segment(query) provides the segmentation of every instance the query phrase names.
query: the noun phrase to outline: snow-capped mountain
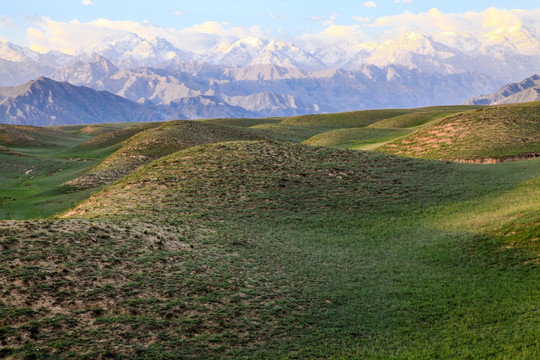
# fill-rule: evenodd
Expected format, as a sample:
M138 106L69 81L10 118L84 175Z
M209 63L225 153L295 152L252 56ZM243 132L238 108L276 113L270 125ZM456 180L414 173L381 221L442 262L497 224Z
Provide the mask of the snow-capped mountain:
M324 64L312 54L303 50L291 43L282 42L254 37L249 37L240 40L232 44L220 44L208 55L201 58L204 60L213 64L231 67L241 67L255 65L274 65L287 68L295 68L307 70L312 70L324 68Z
M88 47L79 50L78 55L83 60L90 54L96 53L110 60L116 65L123 68L130 68L140 66L156 66L169 61L178 60L191 60L192 54L187 53L179 49L166 40L162 38L144 39L133 33L128 33L119 39L110 38L103 42L93 44Z
M432 37L428 35L410 31L403 34L393 40L389 40L384 42L377 47L368 58L364 60L364 63L376 65L382 67L392 65L398 65L413 69L429 72L437 72L450 74L457 72L453 63L457 55L456 52L444 44L434 41Z
M497 29L480 35L480 39L484 43L486 47L503 52L528 56L540 56L540 41L532 35L530 31L524 27L520 26L513 26L515 27Z
M504 84L517 81L540 71L540 36L522 25L475 34L459 32L426 33L411 30L387 41L356 43L350 42L308 51L292 43L256 37L249 37L215 47L203 55L181 50L163 38L145 38L129 33L87 46L72 56L55 51L44 54L7 42L0 42L0 86L17 85L41 76L110 92L158 111L164 117L192 118L220 116L284 116L308 113L344 111L375 108L412 107L461 103L480 94L492 93ZM528 89L526 95L516 95L516 99L535 97L536 91Z
M53 60L54 55L49 57L47 54L40 54L28 49L9 42L0 42L0 86L12 86L19 85L30 80L49 73L54 70L54 65L59 66L60 64Z

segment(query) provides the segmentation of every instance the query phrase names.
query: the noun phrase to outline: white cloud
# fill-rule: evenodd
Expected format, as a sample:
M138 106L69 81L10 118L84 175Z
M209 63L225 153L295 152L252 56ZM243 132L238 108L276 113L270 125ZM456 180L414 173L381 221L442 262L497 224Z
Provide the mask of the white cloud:
M82 0L81 4L82 3L85 6L94 5L92 1L93 0Z
M331 25L321 32L313 34L304 33L294 41L307 49L312 50L323 47L337 46L344 43L355 44L362 43L371 39L360 29L360 25L352 25L348 26L338 25Z
M471 33L486 32L505 27L525 26L534 30L540 34L540 9L531 11L521 10L500 10L492 7L481 12L445 13L435 8L423 13L412 13L408 11L392 16L385 16L374 19L361 16L351 16L357 23L353 25L340 25L337 13L327 18L311 17L310 20L324 22L324 29L316 33L306 33L293 38L287 36L287 39L309 49L348 43L358 44L363 42L393 38L405 31L410 29L433 33L442 32L467 32ZM106 19L99 19L88 22L81 22L77 20L62 22L43 17L25 19L33 24L27 31L27 41L33 50L44 52L55 49L69 53L74 53L79 49L103 43L107 38L117 39L131 32L145 39L162 37L181 49L201 53L221 43L231 43L241 38L251 36L268 37L270 33L259 26L247 27L236 27L213 21L209 21L183 29L165 28L153 24L147 21L113 21ZM10 17L0 16L0 26L13 25Z
M373 1L367 1L369 2L364 2L363 5L364 7L369 8L377 8L377 6L375 2Z
M203 52L222 42L232 42L247 36L265 36L266 34L260 27L256 26L248 28L240 27L231 27L221 23L210 21L184 29L164 28L147 22L125 21L113 21L105 19L99 19L84 23L77 20L66 22L55 21L49 18L42 18L27 30L27 39L33 50L43 52L55 49L71 54L76 53L79 49L103 43L108 38L120 38L132 32L140 37L147 39L162 37L181 49L196 52Z
M358 22L364 23L368 23L370 22L370 18L368 17L357 16L353 16L352 19Z
M394 3L411 3L414 1L410 0L394 0Z
M173 15L178 16L179 16L183 15L183 11L178 10L176 11L175 12L174 10Z
M328 27L334 25L338 15L337 13L334 13L326 19L322 24L324 25L322 26Z
M532 28L538 30L540 23L540 10L531 11L517 10L500 10L493 7L481 12L468 12L460 14L452 13L443 13L439 10L434 8L424 13L415 14L408 11L392 16L386 16L375 19L372 23L366 26L383 29L385 37L392 37L408 29L415 29L427 32L464 32L475 33L488 31L500 28L506 28L524 25Z

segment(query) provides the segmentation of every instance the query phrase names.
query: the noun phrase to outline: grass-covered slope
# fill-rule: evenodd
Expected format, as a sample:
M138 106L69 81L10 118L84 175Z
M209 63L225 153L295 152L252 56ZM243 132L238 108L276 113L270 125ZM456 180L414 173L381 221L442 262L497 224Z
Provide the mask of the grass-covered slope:
M10 125L0 124L0 145L10 147L15 147L48 146L61 146L65 144L69 144L74 145L73 140L67 133L61 131L49 129L43 127L39 127L20 125Z
M182 357L191 358L287 357L312 358L533 358L540 351L537 335L539 321L535 313L540 300L536 239L530 238L526 247L506 239L497 220L491 221L488 214L498 211L496 204L511 192L534 199L540 160L484 166L398 158L380 154L321 148L288 143L239 141L205 145L180 151L150 164L77 206L68 216L100 219L7 224L1 236L3 289L27 302L3 299L3 341L9 354L61 357L69 354L137 358ZM523 232L538 220L533 203L517 201L506 208L506 214L521 214ZM482 228L468 225L466 212L485 213ZM41 294L45 302L34 301Z
M396 137L403 136L411 132L410 130L393 128L350 128L333 130L316 135L303 142L306 144L330 147L347 148L352 149L372 144L395 139Z
M462 109L458 107L457 109L442 109L437 111L433 110L432 111L428 110L425 111L407 114L381 120L368 126L370 128L399 128L399 129L419 126L434 120L442 118L459 112ZM471 109L465 107L464 111L470 111Z
M146 125L146 130L142 132L140 128L123 129L120 133L113 133L95 138L80 146L93 147L98 141L100 146L104 141L108 144L109 136L115 135L113 143L124 135L129 138L121 143L119 148L90 172L70 183L77 186L89 186L93 187L112 182L129 174L138 167L168 154L190 147L203 144L230 140L247 139L259 139L263 137L251 131L208 123L182 120L166 122L156 127L155 124Z
M402 129L364 127L334 129L305 125L237 123L238 127L199 122L170 122L138 133L121 142L124 132L102 135L84 145L99 159L117 147L122 147L98 167L118 175L124 165L134 172L88 198L92 191L57 185L80 174L94 163L73 158L74 148L37 157L38 146L22 156L15 149L0 150L0 189L1 217L27 216L63 212L62 219L0 222L0 357L56 359L69 358L195 358L199 359L254 358L449 359L462 358L533 359L539 355L540 257L538 199L540 195L540 159L486 165L443 162L269 140L250 141L264 135L301 142L310 134L327 146L356 147L417 131L470 113L423 123L430 114L419 116L398 115L392 125ZM511 128L524 114L535 115L529 106L524 106L505 124ZM68 205L86 198L67 213Z
M372 127L401 128L415 126L438 117L458 112L467 111L480 108L479 106L441 106L439 107L431 107L411 109L399 109L369 110L330 114L307 115L290 117L284 119L281 124L286 125L307 126L311 127L336 129L341 128L354 128L372 126Z
M304 142L308 144L353 149L369 149L376 148L391 140L395 139L414 131L420 126L438 119L460 112L469 111L480 108L471 106L442 106L413 109L372 110L332 114L324 114L288 117L278 124L270 123L258 125L252 127L276 139L297 142Z
M254 118L256 119L248 118L220 118L216 119L212 119L200 120L200 121L214 124L219 125L231 126L240 127L251 127L264 124L276 124L281 122L284 118Z
M432 123L414 134L399 139L380 148L381 151L400 155L427 158L475 161L498 161L510 158L517 158L537 155L540 151L540 102L523 104L505 105L480 109L475 111L457 114Z
M433 164L372 153L343 151L281 142L254 141L241 141L215 144L189 149L164 158L144 168L93 197L72 211L71 215L106 216L113 214L133 214L146 216L149 211L160 217L177 216L177 209L201 212L214 211L249 213L260 208L266 212L273 210L293 212L305 209L316 212L326 209L340 211L368 211L372 203L378 204L399 202L418 192L420 186L427 186L425 182L419 185L416 177L419 172L435 171ZM139 198L153 199L149 202L140 203Z
M121 143L129 139L140 132L160 126L162 123L147 123L140 125L141 124L124 127L126 128L116 130L106 126L102 126L105 130L86 132L84 128L76 133L89 134L91 134L95 136L82 143L65 151L73 156L77 155L88 158L94 156L103 156L103 154L109 155L120 148Z

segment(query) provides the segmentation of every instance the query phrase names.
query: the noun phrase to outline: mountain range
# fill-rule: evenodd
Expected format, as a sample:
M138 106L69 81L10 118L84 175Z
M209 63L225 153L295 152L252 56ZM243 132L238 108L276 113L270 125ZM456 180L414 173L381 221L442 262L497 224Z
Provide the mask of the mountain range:
M8 42L0 43L0 86L16 86L43 76L58 81L108 92L137 103L166 119L177 118L290 116L311 113L319 113L365 109L457 104L482 94L491 93L507 83L517 81L540 71L540 42L532 30L520 26L478 34L444 32L433 34L409 31L393 39L377 43L345 44L308 50L292 43L254 37L244 38L232 43L222 43L205 53L195 53L175 46L164 38L145 39L131 33L122 37L93 44L72 55L54 51L44 55Z
M74 86L66 82L62 83L41 77L36 80L14 87L6 87L0 88L0 122L10 124L39 125L59 125L110 122L128 122L161 120L160 115L155 111L121 97L105 91L98 91L85 87Z

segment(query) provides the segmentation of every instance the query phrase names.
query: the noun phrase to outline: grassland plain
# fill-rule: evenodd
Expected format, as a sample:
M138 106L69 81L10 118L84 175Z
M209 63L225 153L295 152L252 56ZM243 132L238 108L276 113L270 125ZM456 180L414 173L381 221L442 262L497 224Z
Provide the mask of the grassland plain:
M326 148L271 140L241 141L197 145L159 158L99 192L56 219L0 222L0 355L15 358L321 358L397 359L470 358L530 359L539 357L540 256L539 237L540 159L490 165L466 164L398 157L370 152ZM241 123L245 129L253 126L247 120Z

